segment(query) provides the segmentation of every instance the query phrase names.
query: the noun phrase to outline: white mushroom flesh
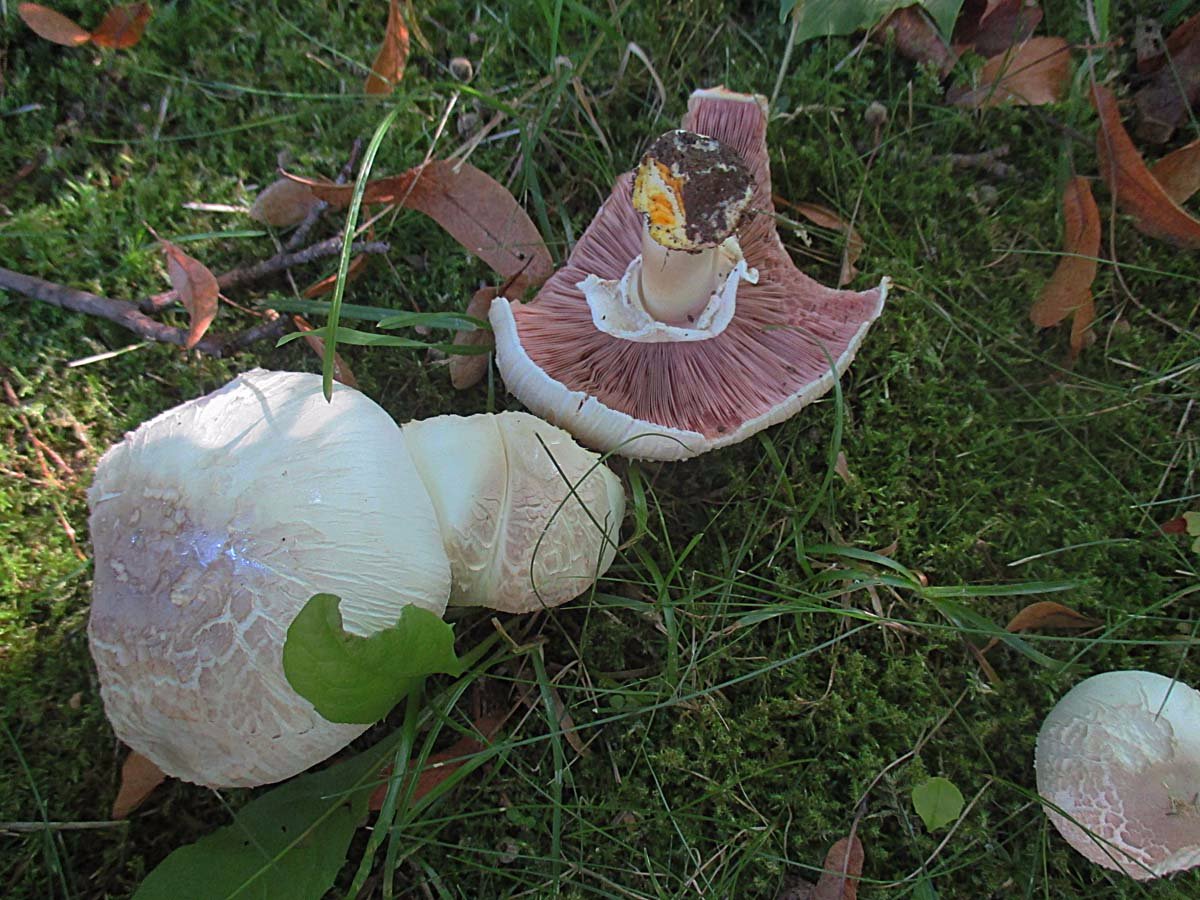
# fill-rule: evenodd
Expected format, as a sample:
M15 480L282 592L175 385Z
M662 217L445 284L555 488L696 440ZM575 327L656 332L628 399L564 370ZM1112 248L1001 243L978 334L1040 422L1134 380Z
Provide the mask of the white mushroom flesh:
M436 509L454 580L450 604L487 606L509 612L526 612L563 603L585 591L612 563L625 499L620 482L595 454L580 447L566 432L528 414L512 412L468 417L440 416L402 426L412 455Z
M1088 859L1141 880L1181 871L1200 864L1200 692L1157 673L1118 670L1084 680L1065 695L1047 717L1039 733L1036 750L1037 785L1040 795L1063 812L1047 807L1048 816L1065 839Z
M337 593L347 630L362 636L394 623L402 607L412 602L442 614L451 578L431 502L408 457L403 435L387 413L359 392L338 386L327 404L317 375L256 370L207 396L181 405L144 424L103 456L89 494L96 575L89 633L105 708L118 737L174 777L210 786L244 786L283 780L337 751L367 727L329 723L291 689L282 672L281 650L288 625L313 593Z

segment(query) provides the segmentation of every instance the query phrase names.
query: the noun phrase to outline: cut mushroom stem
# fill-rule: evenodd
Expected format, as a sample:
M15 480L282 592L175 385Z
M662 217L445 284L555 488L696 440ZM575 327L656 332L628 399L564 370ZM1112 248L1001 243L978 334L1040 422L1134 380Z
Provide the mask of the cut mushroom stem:
M718 287L720 252L718 246L693 252L670 249L655 241L647 224L643 227L641 268L635 287L643 307L653 318L664 323L677 324L689 322L704 309L713 293Z
M755 190L751 174L737 152L713 138L681 129L664 134L647 149L636 172L632 195L633 207L643 215L641 273L634 288L645 310L657 320L668 323L685 323L705 308L722 275L721 244L735 234Z

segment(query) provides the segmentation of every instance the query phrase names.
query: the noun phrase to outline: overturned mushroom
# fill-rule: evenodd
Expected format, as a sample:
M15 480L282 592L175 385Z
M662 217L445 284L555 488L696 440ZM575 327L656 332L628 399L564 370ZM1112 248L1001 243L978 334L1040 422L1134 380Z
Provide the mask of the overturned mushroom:
M347 631L364 636L394 624L405 604L416 603L441 615L450 597L459 602L522 611L563 602L585 589L613 559L625 499L615 475L558 429L524 414L436 418L399 428L382 409L357 391L339 386L326 404L319 376L255 370L208 396L183 404L145 423L104 455L89 493L96 582L88 632L106 711L119 738L175 777L212 786L250 786L284 779L338 751L367 727L328 722L291 688L282 671L281 650L288 626L311 595L336 593Z
M1142 881L1200 865L1200 692L1162 675L1141 671L1116 671L1093 676L1074 686L1049 713L1038 735L1035 758L1038 792L1050 803L1046 810L1053 824L1073 848L1092 861Z
M765 100L716 88L693 93L682 129L655 140L635 173L623 175L567 261L528 305L498 297L490 307L498 364L507 388L535 412L564 427L587 445L637 458L680 459L736 442L788 417L832 387L835 378L849 366L868 328L882 310L888 283L862 293L826 288L795 269L775 230L767 151Z

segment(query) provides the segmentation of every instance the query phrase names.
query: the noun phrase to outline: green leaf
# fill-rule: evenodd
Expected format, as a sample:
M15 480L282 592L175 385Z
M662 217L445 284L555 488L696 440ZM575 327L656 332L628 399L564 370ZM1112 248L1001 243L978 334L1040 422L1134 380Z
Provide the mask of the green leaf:
M382 719L407 692L414 679L437 673L461 675L465 665L455 654L453 628L434 613L415 605L404 606L395 625L366 638L345 632L337 596L316 593L289 626L283 650L283 671L294 690L311 702L322 716L333 722L366 724Z
M1192 545L1193 552L1200 553L1200 511L1190 511L1184 513L1183 517L1185 521L1187 534L1196 538Z
M915 5L923 7L934 21L943 37L949 38L964 0L781 0L780 21L784 21L790 12L798 18L795 39L796 43L818 37L849 34L875 26L896 10Z
M915 809L929 831L935 831L956 820L964 807L964 797L952 782L942 777L933 777L916 786L912 792L912 800Z
M253 800L236 814L234 822L192 844L177 849L152 871L134 895L134 900L274 900L319 900L329 891L346 858L349 843L367 811L369 796L378 782L380 770L400 739L399 731L358 756L321 771L296 778Z

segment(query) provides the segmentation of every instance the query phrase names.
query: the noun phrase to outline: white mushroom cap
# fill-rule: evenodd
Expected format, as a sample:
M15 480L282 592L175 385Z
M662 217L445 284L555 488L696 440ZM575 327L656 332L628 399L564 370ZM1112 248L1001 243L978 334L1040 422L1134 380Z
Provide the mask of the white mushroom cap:
M409 461L402 432L384 411L361 393L338 385L327 403L316 375L255 370L208 396L185 403L145 423L102 457L89 496L96 573L89 636L107 714L119 738L174 777L210 786L249 786L285 779L341 749L368 726L329 723L291 689L282 671L281 651L287 627L311 595L325 591L339 596L346 629L361 636L394 624L402 606L414 602L441 615L450 590L450 575L430 498Z
M1088 859L1141 880L1200 866L1200 692L1160 674L1142 671L1115 671L1088 678L1069 691L1048 715L1038 735L1035 758L1039 794L1066 815L1047 807L1048 816L1064 838Z
M565 603L587 589L613 562L625 501L621 483L594 453L579 446L567 432L526 413L506 412L495 415L443 416L407 423L402 427L411 454L434 502L452 575L451 605L484 606L516 614Z

